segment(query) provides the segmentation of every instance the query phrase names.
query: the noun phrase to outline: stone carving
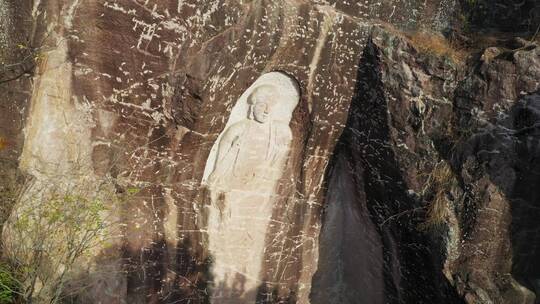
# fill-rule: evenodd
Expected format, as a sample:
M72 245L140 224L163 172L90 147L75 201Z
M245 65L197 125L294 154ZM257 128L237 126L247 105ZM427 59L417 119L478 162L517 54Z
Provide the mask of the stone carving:
M208 179L208 183L212 188L224 190L254 188L260 190L264 184L267 191L272 182L280 170L292 136L288 125L282 122L273 122L269 119L272 109L276 104L275 94L278 90L275 86L264 85L255 88L248 98L249 110L247 118L234 124L227 128L219 142L214 170Z
M210 191L211 201L208 212L208 231L209 251L213 258L213 270L214 284L213 303L254 303L256 290L262 282L259 274L263 260L266 232L272 213L277 183L284 172L292 138L292 134L289 125L292 113L299 100L299 90L294 80L281 72L271 72L260 77L239 99L224 130L215 143L208 159L203 180Z

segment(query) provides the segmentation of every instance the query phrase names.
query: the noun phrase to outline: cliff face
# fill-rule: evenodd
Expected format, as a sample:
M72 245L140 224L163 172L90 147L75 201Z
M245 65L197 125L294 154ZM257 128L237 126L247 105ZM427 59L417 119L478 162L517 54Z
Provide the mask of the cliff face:
M537 246L535 216L535 190L528 188L535 176L533 160L537 146L535 106L538 92L538 47L532 44L513 51L490 47L468 63L470 67L418 53L407 40L386 29L375 28L363 55L358 74L357 90L350 109L348 122L335 150L327 176L328 186L321 238L319 267L313 281L312 298L316 303L358 303L358 298L370 298L369 303L403 302L412 303L534 303L536 267L532 257L539 253L532 247Z
M329 181L326 199L326 209L321 237L319 267L314 279L313 295L314 303L358 303L358 298L366 298L366 303L462 303L457 293L451 288L442 271L446 253L442 255L441 243L433 237L445 235L429 226L424 227L434 177L429 173L436 170L442 161L436 148L449 127L452 111L451 95L457 84L457 67L450 61L441 60L418 53L404 38L385 28L375 27L363 53L358 72L356 92L351 104L348 121L339 141L328 176ZM369 293L366 295L353 295L355 291ZM452 218L444 218L446 224Z
M106 242L99 243L69 271L66 293L82 288L87 291L70 296L83 303L533 303L540 276L535 260L538 256L535 217L538 198L532 186L538 179L536 166L540 64L537 44L489 48L464 63L421 50L399 31L414 31L422 27L436 31L448 29L460 13L459 3L451 1L227 1L71 1L0 1L0 6L20 12L20 20L11 12L11 22L29 22L35 63L34 76L1 83L0 98L11 101L2 114L2 136L18 143L0 151L11 163L5 166L10 187L21 189L3 233L4 256L11 259L26 238L16 224L21 215L60 193L100 198L106 205ZM300 95L284 128L269 127L268 141L245 129L228 146L240 147L233 162L212 153L230 132L232 122L258 123L250 98L251 86L272 71L294 82ZM233 228L253 244L245 255L260 264L255 276L241 269L230 270L238 277L218 280L224 252L217 253L211 225L226 225L223 218L265 217L265 230L244 223ZM241 195L266 192L240 185L220 191L206 180L219 162L255 176L273 175L277 182L264 197L270 199L268 216L263 212L242 214L241 208L259 200ZM286 151L286 165L245 168L251 150L269 155L276 144ZM283 110L283 89L268 106L267 112ZM239 173L233 169L228 182L234 184ZM269 116L275 127L284 117ZM59 258L51 255L49 263L57 266ZM234 249L237 235L233 233L229 244ZM5 44L11 50L18 43L13 40ZM14 179L21 170L27 179ZM64 275L50 270L51 277ZM378 18L394 25L381 25Z
M521 46L513 51L494 49L487 49L480 58L480 62L463 82L458 91L456 101L458 106L456 112L459 125L465 130L472 130L472 136L459 144L460 148L453 156L453 163L463 179L465 196L464 205L473 212L474 226L467 226L467 234L470 244L464 247L465 252L478 251L482 253L472 258L459 257L453 267L463 268L470 278L476 278L485 289L486 294L478 293L470 297L502 297L505 302L527 302L522 298L533 297L524 291L521 296L516 296L516 290L521 289L514 278L532 290L536 290L537 265L527 257L537 254L536 250L528 246L537 246L538 242L535 236L536 224L531 223L531 217L535 216L535 190L531 188L523 189L525 185L534 183L536 146L536 119L534 107L538 100L539 73L538 64L538 46ZM497 278L490 278L478 272L477 268L484 268L489 273L507 273ZM492 77L496 75L516 75L507 80L502 76ZM482 225L491 227L489 231L483 230ZM494 58L490 56L491 51L497 54ZM470 112L478 114L471 117Z
M30 33L26 30L29 24L25 17L31 13L28 4L15 7L3 1L0 6L0 99L4 102L0 103L0 161L2 169L0 173L0 190L2 201L6 208L2 208L2 223L11 209L7 206L12 206L15 200L14 194L22 181L20 171L18 167L18 158L21 152L23 144L23 130L26 113L27 100L31 90L29 76L23 76L30 68L32 60L24 60L28 54L27 50L16 46L24 44L26 38ZM21 31L14 31L15 28L21 28Z

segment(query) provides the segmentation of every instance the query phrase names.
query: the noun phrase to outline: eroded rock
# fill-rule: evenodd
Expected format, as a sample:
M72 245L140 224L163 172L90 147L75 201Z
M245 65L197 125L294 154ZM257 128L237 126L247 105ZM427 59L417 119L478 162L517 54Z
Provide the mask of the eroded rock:
M272 211L265 210L262 224L249 215L242 227L253 226L257 236L253 248L255 264L249 273L259 276L226 300L236 303L329 303L366 297L370 302L459 303L461 296L471 303L516 298L529 304L531 296L520 284L534 290L536 274L524 268L518 250L514 272L518 282L507 276L511 273L509 230L508 184L502 185L483 167L476 149L451 150L458 141L470 147L479 128L495 124L512 108L516 100L538 89L537 47L488 53L458 86L465 70L447 59L419 53L395 28L375 26L377 17L411 30L421 25L441 29L452 23L455 1L233 1L38 1L31 13L39 17L38 33L47 33L47 47L35 77L24 142L11 158L21 157L21 168L38 178L26 186L46 192L60 184L99 196L98 184L129 200L112 208L120 224L113 243L96 248L96 258L81 264L80 286L89 291L74 298L83 303L206 303L220 287L225 252L222 243L234 249L236 240L212 238L207 219L217 216L208 209L219 201L204 183L214 170L212 147L228 133L238 109L237 102L257 79L272 72L283 72L298 83L300 99L288 112L280 132L287 161L286 170L272 164ZM421 229L430 202L441 196L443 227L435 231ZM520 232L534 231L533 222L527 220L515 234L514 247L537 254L521 240ZM451 187L433 180L434 172L449 165ZM498 239L494 247L486 243L486 225L496 227ZM255 152L268 152L267 141L249 137ZM227 170L217 170L224 185L239 187L239 182L225 177ZM329 299L322 291L332 289L337 278L340 297ZM319 243L321 211L327 203L326 225ZM527 145L519 146L525 160L536 151ZM474 257L475 248L482 248L490 258ZM488 275L466 273L471 269L489 269ZM469 162L452 160L460 153L467 154ZM362 271L336 266L341 261ZM20 128L9 131L22 139ZM534 205L534 197L529 197L526 206ZM486 215L478 220L471 212ZM533 173L524 176L534 182Z

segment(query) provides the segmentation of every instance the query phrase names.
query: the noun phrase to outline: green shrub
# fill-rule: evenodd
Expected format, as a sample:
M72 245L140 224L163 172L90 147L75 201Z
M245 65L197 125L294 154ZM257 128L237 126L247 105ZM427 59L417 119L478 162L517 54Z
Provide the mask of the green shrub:
M20 284L18 280L17 280L12 272L11 268L5 265L0 264L0 304L10 304L15 303L17 297L21 288L20 289Z

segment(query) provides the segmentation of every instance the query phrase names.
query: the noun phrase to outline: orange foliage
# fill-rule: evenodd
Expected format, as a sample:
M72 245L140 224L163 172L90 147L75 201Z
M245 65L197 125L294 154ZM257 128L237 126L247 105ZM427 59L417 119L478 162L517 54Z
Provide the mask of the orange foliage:
M1 137L0 138L0 150L2 150L6 148L7 148L8 144L8 142L5 138Z
M459 63L464 61L466 56L466 52L462 49L455 43L453 43L442 36L438 34L426 32L419 32L414 33L410 35L410 39L414 47L421 52L441 57L446 57L450 58L453 62Z

